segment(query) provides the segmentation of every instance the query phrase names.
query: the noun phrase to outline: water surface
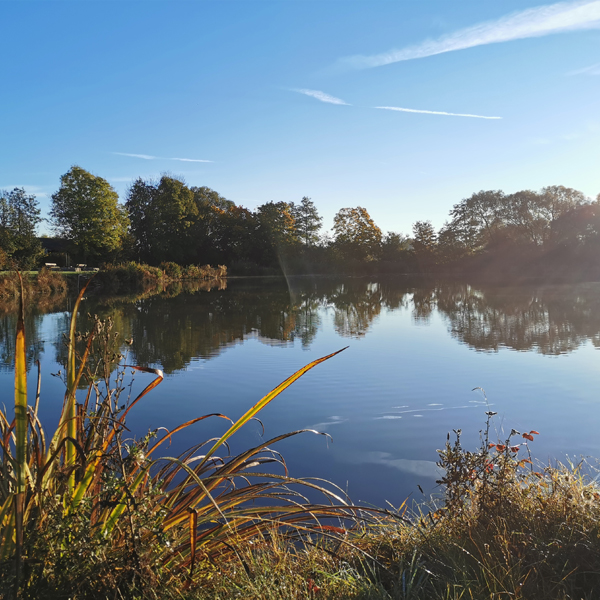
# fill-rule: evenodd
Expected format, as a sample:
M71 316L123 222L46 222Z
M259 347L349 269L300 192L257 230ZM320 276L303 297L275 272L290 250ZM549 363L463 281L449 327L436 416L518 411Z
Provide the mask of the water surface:
M164 369L166 380L133 410L129 422L134 435L161 426L170 428L202 414L219 412L236 419L267 392L306 363L348 345L347 350L308 373L267 407L260 416L267 438L304 428L330 433L332 440L306 433L279 445L292 475L323 477L346 489L353 500L398 507L409 493L419 499L418 484L428 494L436 491L436 450L444 445L447 433L462 428L465 445L474 450L489 407L498 412L494 425L502 438L512 427L521 431L538 430L540 435L530 447L540 461L600 455L600 438L595 431L599 415L600 353L600 283L509 288L448 284L424 285L401 281L306 279L288 281L268 279L229 280L226 289L104 301L89 297L79 320L82 331L90 326L88 313L111 318L123 339L131 339L126 361ZM28 360L31 366L38 357L42 364L42 420L53 425L65 390L58 373L67 356L62 338L68 323L69 300L51 313L27 315ZM0 381L7 406L12 402L15 315L0 316ZM213 420L186 431L168 451L174 455L193 444L224 431L224 422ZM263 440L260 423L251 423L232 445L235 451ZM135 390L149 382L149 376L136 375ZM34 368L30 377L33 390Z

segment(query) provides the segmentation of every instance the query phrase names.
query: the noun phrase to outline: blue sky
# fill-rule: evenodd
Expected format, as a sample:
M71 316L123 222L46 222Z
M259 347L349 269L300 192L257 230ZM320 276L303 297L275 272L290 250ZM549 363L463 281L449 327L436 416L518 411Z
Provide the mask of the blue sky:
M414 220L429 219L439 228L453 204L481 189L502 189L506 192L558 184L573 187L594 198L600 191L600 0L543 4L526 1L307 0L103 1L0 1L0 82L0 189L21 186L36 194L45 213L62 176L74 163L108 180L124 199L126 188L136 177L153 178L165 172L183 176L189 185L207 186L250 210L267 201L296 201L311 196L330 228L335 213L342 207L365 206L381 229L409 233Z

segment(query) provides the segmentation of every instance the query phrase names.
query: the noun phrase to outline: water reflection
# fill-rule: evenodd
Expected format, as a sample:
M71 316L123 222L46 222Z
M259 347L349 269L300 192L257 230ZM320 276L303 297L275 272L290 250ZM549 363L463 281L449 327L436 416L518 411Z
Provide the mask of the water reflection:
M28 306L25 315L26 341L27 345L26 356L28 370L40 357L45 348L44 342L43 323L45 314L68 309L70 305L69 300L64 293L51 296L37 298L35 306ZM17 321L18 301L14 298L0 304L0 371L13 371L15 354L15 336Z
M407 282L383 281L375 283L364 280L299 279L288 282L281 280L254 279L250 280L232 280L225 286L197 288L181 287L169 289L160 294L86 300L78 324L82 334L91 329L95 317L112 320L113 330L120 335L111 342L110 352L118 352L122 340L131 338L130 359L139 364L160 366L167 374L185 369L194 359L209 359L227 347L252 337L268 344L286 345L298 341L304 347L310 346L326 322L330 322L337 333L345 338L366 336L383 311L404 311L410 313L414 321L427 324L436 312L447 322L449 333L461 342L479 351L497 351L502 347L523 351L533 350L552 355L570 352L589 340L596 346L600 346L600 283L569 286L495 288L459 284L413 285ZM42 306L26 316L29 366L50 347L54 349L56 362L66 363L66 349L63 339L69 320L67 309L55 317L53 327L41 334L43 321ZM0 315L0 369L12 369L16 320L14 313Z
M590 339L597 348L600 344L600 284L583 284L572 286L561 285L538 288L502 288L482 289L469 286L438 286L434 293L437 309L448 318L450 331L453 336L478 350L496 351L502 346L521 351L534 350L543 354L555 355L571 352Z

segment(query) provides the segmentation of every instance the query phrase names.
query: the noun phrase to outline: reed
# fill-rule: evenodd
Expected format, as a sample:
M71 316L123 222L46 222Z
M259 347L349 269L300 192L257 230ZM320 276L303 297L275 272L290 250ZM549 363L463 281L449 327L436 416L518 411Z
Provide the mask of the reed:
M83 288L75 305L68 338L69 351L64 402L57 430L48 436L38 418L39 390L33 405L27 403L23 301L18 322L15 368L15 413L12 421L4 408L0 416L0 598L41 597L102 598L118 589L119 597L156 596L158 589L189 589L197 583L197 575L238 555L238 548L275 527L290 540L308 531L322 531L327 519L356 518L362 511L348 504L339 491L320 482L294 479L288 475L282 458L270 446L303 431L291 432L261 443L235 456L229 456L228 443L231 437L297 379L338 352L311 362L280 384L234 422L218 413L198 417L170 431L152 432L140 440L127 439L126 420L131 410L164 379L160 370L124 364L123 357L112 353L115 336L111 323L97 320L85 339L85 351L76 357L75 342L80 336L75 325ZM177 457L159 456L175 434L207 418L230 423L224 434L194 446ZM133 371L153 378L136 397L121 398L127 373ZM86 394L79 403L75 393L83 380L88 381ZM305 494L320 493L323 503L308 503ZM115 373L111 372L116 361L120 366ZM90 356L104 353L99 360Z
M77 314L84 287L74 308L69 333L65 396L56 432L46 433L39 418L40 373L34 401L27 394L24 315L25 291L21 292L16 337L14 417L0 409L0 598L70 598L74 599L143 598L197 600L247 598L274 600L329 598L333 599L534 600L594 599L600 596L600 490L592 470L584 464L535 467L528 447L539 433L511 431L504 440L491 440L492 411L488 413L479 448L473 451L463 448L460 429L439 453L441 496L409 510L405 501L397 510L366 509L352 505L340 490L322 481L292 478L272 445L304 431L282 434L231 457L228 444L233 436L292 383L337 352L309 363L267 394L236 421L217 413L200 416L170 431L159 429L137 440L130 438L126 424L132 410L164 380L161 370L128 365L111 322L96 320L87 334L77 333ZM225 433L201 442L177 456L164 455L174 435L208 418L225 425ZM139 394L133 395L126 379L133 373L151 379ZM77 340L84 341L82 354L76 354Z

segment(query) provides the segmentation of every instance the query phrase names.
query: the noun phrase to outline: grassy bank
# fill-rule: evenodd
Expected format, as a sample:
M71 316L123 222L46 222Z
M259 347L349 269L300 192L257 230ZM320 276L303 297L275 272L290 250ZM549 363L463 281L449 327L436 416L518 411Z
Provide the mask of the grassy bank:
M172 431L159 429L133 441L126 426L137 406L164 379L161 371L127 364L110 322L97 320L86 334L77 333L77 300L68 340L65 398L56 432L46 431L38 416L39 405L47 400L38 393L27 396L25 345L22 308L16 334L15 389L14 412L0 409L0 597L87 599L138 598L203 600L244 598L269 599L355 598L360 599L591 599L600 596L600 492L587 467L535 467L531 457L537 431L512 432L500 441L491 437L491 411L482 432L479 449L463 449L458 431L439 452L440 498L420 506L378 509L353 506L340 489L320 481L293 479L276 447L279 441L305 432L298 431L265 440L235 456L230 455L228 441L288 386L334 354L312 361L268 393L235 422L217 413L197 417ZM171 437L206 418L214 421L214 438L203 440L178 457L168 457ZM134 389L127 386L132 373L141 380ZM75 354L76 340L83 341L81 356ZM75 396L83 381L88 385L80 397Z
M445 490L439 502L426 504L414 513L404 509L373 517L336 538L313 538L301 549L293 548L278 535L257 541L253 546L245 545L236 560L220 566L216 573L207 573L202 587L188 598L225 600L240 598L283 600L287 598L370 599L374 600L405 599L440 600L517 598L521 600L576 599L591 600L600 596L600 489L583 471L581 465L574 468L560 465L535 471L529 461L527 449L513 438L510 447L505 443L470 453L457 444L449 445L440 453L440 465L445 468Z
M58 298L62 297L67 293L68 285L66 278L59 273L53 272L46 269L43 269L38 272L23 276L23 292L27 302L42 305L50 303ZM21 291L19 276L16 272L5 272L0 274L0 301L7 311L14 312L17 308Z
M174 283L193 282L222 281L227 277L227 267L220 265L218 267L190 265L184 267L174 263L162 263L158 268L134 262L104 265L96 274L92 289L101 294L123 294L154 290L156 294ZM81 282L81 277L87 278L95 272L72 272L51 271L44 268L39 271L23 274L23 286L25 297L28 302L41 302L46 297L58 294L64 294L70 289L77 293ZM15 271L0 272L0 301L18 303L20 291L19 277Z
M162 263L158 268L134 262L115 264L105 265L96 275L93 289L102 293L126 293L134 291L140 291L150 288L163 288L175 282L221 280L227 277L227 268L221 265L217 267L191 265L183 267L175 263Z

